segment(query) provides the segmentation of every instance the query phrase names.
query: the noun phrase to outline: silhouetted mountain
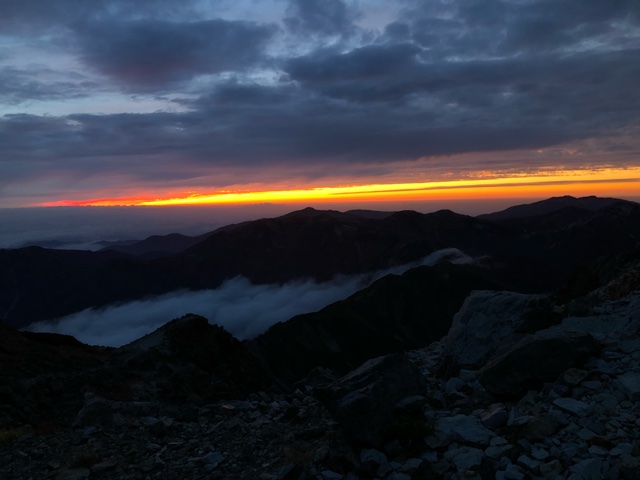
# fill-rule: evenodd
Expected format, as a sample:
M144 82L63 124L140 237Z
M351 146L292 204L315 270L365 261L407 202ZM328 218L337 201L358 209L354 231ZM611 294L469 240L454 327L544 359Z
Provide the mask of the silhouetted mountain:
M482 261L488 268L487 279L516 291L531 292L551 291L561 286L576 268L604 255L620 254L640 248L640 204L610 199L561 197L512 210L522 212L549 211L543 214L499 219L475 218L444 210L428 214L406 211L376 215L372 213L321 211L309 208L278 217L230 225L200 237L173 235L150 238L126 248L140 256L115 251L89 252L50 250L39 248L0 250L0 321L20 327L39 320L51 319L89 308L161 294L180 289L198 290L216 288L225 280L240 275L255 283L279 283L305 278L323 281L342 273L346 275L373 271L418 260L441 248L457 248ZM176 254L168 254L186 247L198 238L202 240Z
M174 233L167 235L157 235L151 236L141 241L130 244L120 245L114 245L106 247L102 250L113 250L133 255L150 259L173 255L182 252L205 239L209 234L193 237Z
M601 209L614 203L624 202L625 203L632 203L613 198L603 198L592 196L578 198L570 196L564 196L560 197L554 197L541 201L528 204L512 206L502 211L480 215L476 218L479 218L499 222L510 219L546 215L560 210L569 208L585 210L593 212Z

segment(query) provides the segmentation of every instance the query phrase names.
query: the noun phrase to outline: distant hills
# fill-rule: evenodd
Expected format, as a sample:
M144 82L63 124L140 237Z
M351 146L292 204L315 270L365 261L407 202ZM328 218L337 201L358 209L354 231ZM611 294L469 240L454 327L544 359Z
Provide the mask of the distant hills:
M0 321L19 328L36 321L55 318L85 309L185 289L195 290L216 288L226 279L241 275L256 283L280 283L308 277L322 282L338 275L368 272L415 261L439 249L453 247L482 260L482 269L478 268L482 280L505 289L524 292L547 292L561 287L578 268L602 256L628 253L640 249L640 205L629 201L591 197L559 197L473 218L446 210L425 214L409 211L394 212L352 211L346 212L324 211L308 208L275 218L269 218L227 226L197 237L176 234L150 237L140 242L112 245L100 252L54 250L36 247L0 251ZM450 266L455 271L462 266Z

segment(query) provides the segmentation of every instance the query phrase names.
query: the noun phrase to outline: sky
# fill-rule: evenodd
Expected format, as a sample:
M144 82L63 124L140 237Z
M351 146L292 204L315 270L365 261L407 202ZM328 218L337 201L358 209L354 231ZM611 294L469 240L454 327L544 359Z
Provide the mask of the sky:
M29 206L306 203L325 204L368 202L452 201L494 198L538 198L566 194L640 198L640 3L636 0L339 0L1 0L0 5L0 209Z

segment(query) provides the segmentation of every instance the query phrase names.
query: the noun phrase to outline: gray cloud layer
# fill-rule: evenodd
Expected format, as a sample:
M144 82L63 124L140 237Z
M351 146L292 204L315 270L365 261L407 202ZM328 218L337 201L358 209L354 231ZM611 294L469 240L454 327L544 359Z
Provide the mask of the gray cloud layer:
M36 101L82 98L104 90L125 97L136 94L174 105L175 109L138 114L6 115L0 118L0 200L12 184L33 182L37 176L56 177L62 189L81 179L113 174L153 187L160 182L218 176L218 185L228 185L234 176L244 181L248 166L259 179L272 166L303 172L310 178L328 172L327 165L355 172L367 161L385 165L437 155L539 148L588 140L596 142L601 153L622 148L610 140L621 136L632 139L640 124L640 61L640 3L634 0L594 0L410 1L379 31L368 31L357 24L364 14L384 2L310 1L289 0L279 23L222 18L216 9L203 10L199 2L126 2L119 0L83 3L54 0L47 2L5 2L0 8L0 23L8 42L34 49L46 44L52 59L63 54L74 59L73 69L32 66L20 66L0 63L1 103L18 106ZM566 157L561 165L588 165L589 157ZM625 153L637 153L638 143L630 140ZM451 159L451 171L459 167Z
M389 273L399 274L411 268L421 265L433 265L445 260L455 263L468 263L474 261L457 249L446 249L435 252L418 262L364 275L340 276L329 282L300 281L281 285L254 285L244 278L238 277L226 282L216 290L193 292L176 292L150 299L131 302L102 309L89 309L52 322L40 322L29 327L31 331L60 333L72 335L84 343L111 346L121 346L149 333L174 318L190 313L205 316L210 322L223 326L239 339L253 338L279 321L285 321L296 315L318 310L329 304L345 298Z

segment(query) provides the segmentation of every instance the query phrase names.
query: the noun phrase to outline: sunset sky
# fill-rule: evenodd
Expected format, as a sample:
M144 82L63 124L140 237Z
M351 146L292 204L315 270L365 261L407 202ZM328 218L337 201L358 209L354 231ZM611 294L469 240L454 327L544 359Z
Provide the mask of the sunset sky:
M640 199L640 2L636 0L314 0L4 0L0 2L0 207L67 205L139 205L369 202L511 198L542 198L558 195L593 195Z

